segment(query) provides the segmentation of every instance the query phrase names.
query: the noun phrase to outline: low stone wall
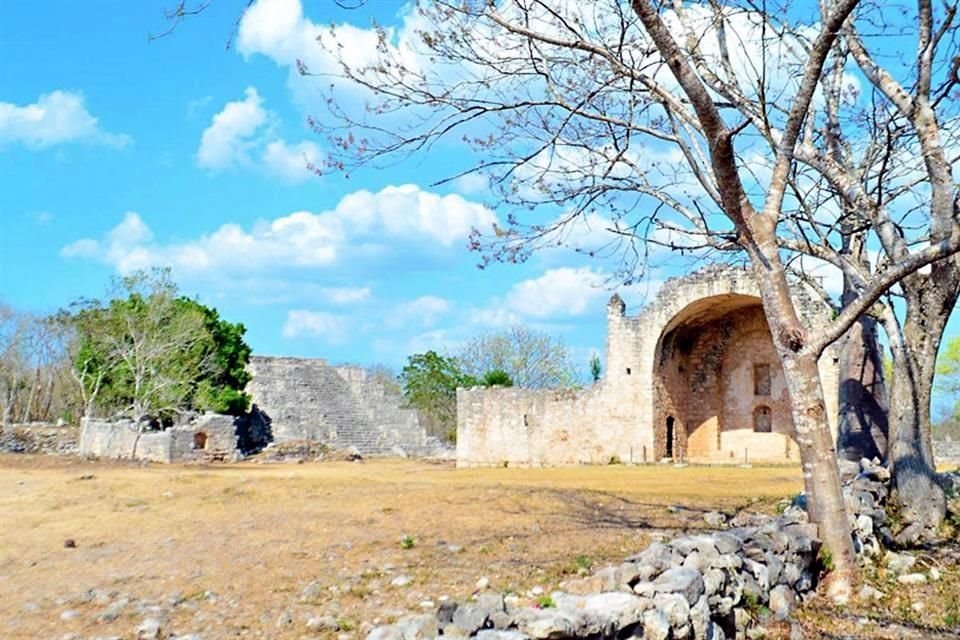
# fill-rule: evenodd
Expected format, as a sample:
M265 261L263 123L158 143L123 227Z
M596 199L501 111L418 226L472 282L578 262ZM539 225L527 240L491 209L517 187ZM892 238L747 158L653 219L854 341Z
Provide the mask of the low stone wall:
M80 455L116 459L129 458L166 463L214 457L223 459L234 456L238 450L237 419L232 416L207 413L196 417L189 422L160 431L144 431L138 438L136 424L129 420L107 420L83 418L81 422L79 450Z
M171 461L170 450L171 434L167 431L142 433L137 442L137 426L132 420L109 421L85 417L81 419L80 455L116 459L134 457L134 446L136 442L136 459L167 463Z
M44 423L18 423L9 426L0 433L0 451L15 453L58 455L75 455L78 451L79 428L75 425Z
M536 390L516 388L485 388L457 389L457 465L461 467L480 466L536 466L579 463L604 464L612 460L626 462L646 462L653 453L638 444L635 420L621 410L612 395L603 393L601 384L587 389L551 390Z
M814 525L806 523L806 513L795 507L777 518L757 517L758 524L713 533L681 536L666 543L656 542L618 566L608 567L585 579L572 580L560 585L565 589L540 600L539 606L520 606L516 599L485 593L471 603L443 605L436 616L411 616L393 625L377 628L367 636L367 640L394 640L436 637L441 630L444 636L469 636L484 640L639 637L656 640L716 639L737 637L736 630L744 627L756 608L766 606L780 619L785 618L801 597L813 590L818 576L817 556L820 545Z
M933 440L933 447L935 460L940 464L960 464L960 441L952 440Z

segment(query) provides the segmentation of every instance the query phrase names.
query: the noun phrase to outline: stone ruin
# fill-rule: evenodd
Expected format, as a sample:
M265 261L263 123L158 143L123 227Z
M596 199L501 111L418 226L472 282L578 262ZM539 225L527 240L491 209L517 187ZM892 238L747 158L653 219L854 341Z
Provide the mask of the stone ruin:
M420 456L436 454L444 449L439 440L428 436L416 411L404 407L401 395L385 386L382 380L361 367L329 365L325 360L287 357L271 357L253 356L248 369L254 375L247 388L259 413L270 426L273 442L302 441L320 442L334 449L354 449L363 455L383 455Z
M314 451L307 444L352 451L356 455L426 456L447 454L439 440L428 436L415 410L404 408L402 397L364 369L353 366L333 366L320 359L253 356L248 367L253 377L246 389L253 401L249 415L237 417L213 414L190 416L169 428L141 433L136 446L136 458L165 463L196 460L232 460L266 448L304 445L303 451ZM129 458L133 452L138 430L133 422L83 418L81 427L79 451L81 455L111 458Z
M254 437L256 421L250 416L238 417L209 413L191 416L182 422L162 430L145 431L138 437L136 424L131 420L103 420L84 417L81 421L79 444L79 455L108 458L130 458L165 463L196 460L218 460L223 461L237 459L245 448L245 441Z
M591 387L580 389L475 388L458 390L457 466L531 466L613 462L650 463L666 459L703 463L798 463L799 455L784 378L765 319L756 285L748 272L735 268L716 266L665 283L654 301L635 316L626 316L624 302L615 294L607 306L606 369L602 379ZM831 347L820 360L820 372L834 433L838 411L838 374L836 350ZM831 309L799 286L794 292L805 323L813 331L830 318Z

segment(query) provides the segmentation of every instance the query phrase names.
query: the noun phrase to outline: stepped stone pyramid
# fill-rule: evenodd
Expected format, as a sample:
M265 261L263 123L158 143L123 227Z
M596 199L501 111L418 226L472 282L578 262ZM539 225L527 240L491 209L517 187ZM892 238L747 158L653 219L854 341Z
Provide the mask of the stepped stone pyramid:
M259 409L269 417L274 442L308 440L322 443L337 449L355 448L365 455L384 454L431 455L443 448L438 439L427 436L415 410L402 408L402 397L388 389L365 369L353 366L331 366L325 360L287 357L253 356L248 367L253 377L246 389Z

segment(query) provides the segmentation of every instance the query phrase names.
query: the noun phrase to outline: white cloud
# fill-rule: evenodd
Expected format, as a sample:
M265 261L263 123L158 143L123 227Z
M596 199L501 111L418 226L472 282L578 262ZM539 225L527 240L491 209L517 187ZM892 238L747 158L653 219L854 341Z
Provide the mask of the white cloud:
M513 311L504 308L499 300L495 300L490 306L472 310L469 317L471 324L485 328L505 328L514 325L525 323L525 318Z
M386 316L384 320L385 325L391 328L407 328L411 326L428 327L433 326L439 318L450 311L451 305L448 300L433 295L424 295L413 300L396 305Z
M379 361L389 363L395 363L400 367L411 354L423 353L430 350L440 353L450 353L462 344L464 337L452 335L450 331L441 327L407 337L374 338L371 344L374 356Z
M229 102L212 119L211 123L203 133L196 156L197 166L213 171L220 171L238 168L262 171L291 184L303 182L314 176L307 165L318 166L324 157L320 147L309 140L291 144L275 135L272 124L277 121L277 117L263 107L263 100L255 87L247 87L244 100Z
M87 238L76 241L64 247L60 254L65 257L79 257L99 260L112 265L121 273L127 273L156 264L150 251L146 246L152 239L152 232L136 212L127 212L121 222L108 233L102 241Z
M577 316L587 311L600 308L600 301L611 294L603 287L607 277L603 274L586 267L578 268L563 267L547 270L542 276L517 283L511 288L506 297L506 307L521 315L534 318L542 318L558 316Z
M459 177L453 181L453 185L458 192L466 194L481 194L489 192L489 181L487 177L478 173L468 173Z
M304 182L315 175L307 165L318 166L323 156L322 152L316 144L308 141L304 141L297 144L289 144L281 138L270 143L266 146L262 159L264 165L269 172L291 183Z
M82 142L121 148L133 141L128 135L110 133L100 129L98 119L87 111L82 93L57 90L50 93L40 95L37 102L23 106L0 101L0 145L7 143L20 143L34 150L72 142Z
M78 257L96 259L103 257L100 243L93 239L85 238L73 242L63 247L60 252L63 257Z
M39 226L49 226L55 217L50 211L33 211L26 213L27 217Z
M305 337L318 338L329 344L342 344L348 337L348 324L346 318L335 314L319 311L297 310L290 310L287 315L282 331L284 338L291 339Z
M254 87L247 87L244 100L227 103L222 110L214 116L209 127L203 132L196 159L198 166L213 170L221 170L237 166L247 165L251 162L249 152L257 143L254 137L261 126L267 122L268 114L262 106L262 99Z
M337 25L337 41L350 44L340 49L332 37L329 25L315 23L304 16L301 0L258 0L245 12L238 29L236 44L238 51L246 57L258 54L268 57L278 65L288 69L290 87L296 101L303 105L316 105L318 95L314 79L300 77L298 67L301 63L313 73L336 75L340 72L340 65L325 47L335 48L353 67L364 66L375 61L381 37L375 29L361 29L348 24ZM407 30L401 30L401 50L405 52L410 50L408 39L413 34ZM396 31L387 28L387 41L393 41Z
M370 298L371 291L369 287L356 288L352 287L340 287L336 288L324 288L320 291L327 301L333 304L342 305L352 304L364 301Z
M439 196L410 184L386 187L379 192L359 191L344 197L334 209L318 213L300 211L268 221L263 219L247 229L231 222L192 241L170 244L154 243L149 228L139 215L131 212L102 240L82 239L63 247L62 256L92 258L109 264L122 273L152 265L170 266L182 273L208 275L267 273L286 268L317 269L347 263L350 259L363 260L369 266L393 256L403 256L408 262L410 254L425 258L449 254L451 249L463 245L473 226L489 231L497 217L483 205L470 202L457 195Z

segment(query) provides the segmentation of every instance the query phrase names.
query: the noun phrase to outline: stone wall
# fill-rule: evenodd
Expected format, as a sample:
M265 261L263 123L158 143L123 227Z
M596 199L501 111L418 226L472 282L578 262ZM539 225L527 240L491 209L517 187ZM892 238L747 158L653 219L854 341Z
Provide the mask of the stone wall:
M960 441L954 440L933 440L933 447L935 460L939 464L960 464Z
M576 390L536 390L513 388L485 388L457 389L458 419L457 466L536 466L579 463L602 464L612 460L643 462L651 453L640 444L633 412L617 403L614 395L604 392L602 385L590 389Z
M194 417L190 422L159 431L144 431L137 441L137 431L135 423L129 420L104 420L85 418L81 420L79 455L117 459L129 458L166 463L213 458L224 459L233 457L238 451L238 427L242 421L230 416L209 413Z
M75 455L78 451L79 428L75 425L43 423L19 423L10 425L0 433L0 452L39 454L52 455Z
M410 455L423 455L434 452L440 444L427 436L416 411L402 408L402 398L386 388L381 381L362 368L349 366L333 366L320 359L253 356L248 367L253 376L247 388L257 409L269 420L273 440L277 442L304 440L319 442L338 449L354 447L364 454L404 453Z
M471 389L458 391L457 466L512 464L540 465L607 462L613 457L625 462L653 462L666 457L711 463L751 461L793 462L799 459L782 374L760 307L759 293L749 273L739 269L715 267L666 282L655 300L634 317L627 316L624 303L616 294L607 306L606 370L601 382L586 390L567 390ZM832 428L836 429L838 377L835 350L829 348L820 361L820 372ZM829 309L798 286L794 295L806 325L813 332L829 318ZM754 364L770 364L771 391L769 396L754 394ZM755 433L753 415L762 406L770 409L771 433Z

